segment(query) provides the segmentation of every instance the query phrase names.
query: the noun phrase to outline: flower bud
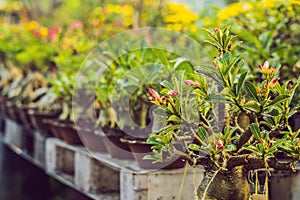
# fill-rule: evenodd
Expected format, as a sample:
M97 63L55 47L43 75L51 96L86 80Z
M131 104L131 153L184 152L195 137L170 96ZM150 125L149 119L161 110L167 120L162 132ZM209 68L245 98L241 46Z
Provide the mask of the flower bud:
M218 27L214 28L214 30L215 34L217 32L221 30L219 29L221 28Z
M148 91L151 96L155 98L159 98L160 96L159 95L154 89L150 88L149 89Z
M191 80L190 80L186 80L185 83L187 85L191 85L195 82Z
M218 140L217 144L217 148L224 148L223 141L222 140Z
M242 97L241 102L244 104L246 102L246 98L244 97Z
M177 96L179 93L175 90L171 90L165 95L170 96Z
M264 139L263 138L259 138L259 142L262 143L264 143Z
M201 87L201 84L198 82L190 80L186 80L185 83L187 85L193 85L199 88Z
M267 61L265 61L263 67L264 68L269 68L269 62Z
M214 61L213 62L213 66L216 67L219 65Z
M269 86L272 88L275 86L279 79L278 77L276 78L275 78L270 82Z

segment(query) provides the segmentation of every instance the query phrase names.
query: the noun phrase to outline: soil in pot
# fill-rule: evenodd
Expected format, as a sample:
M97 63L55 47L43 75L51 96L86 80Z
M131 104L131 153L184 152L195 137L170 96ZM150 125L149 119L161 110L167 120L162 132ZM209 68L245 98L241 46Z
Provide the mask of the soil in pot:
M90 151L92 151L102 153L107 153L107 149L106 148L102 137L98 135L96 135L96 130L93 129L76 127L77 130L82 142L86 148Z
M146 143L145 141L132 140L128 139L121 139L122 142L127 143L128 143L131 151L132 151L133 155L139 166L140 167L146 169L174 169L181 168L185 166L185 162L184 159L180 158L175 158L167 162L161 163L155 163L154 164L152 160L146 160L145 161L144 156L149 155L153 155L151 148L151 145Z

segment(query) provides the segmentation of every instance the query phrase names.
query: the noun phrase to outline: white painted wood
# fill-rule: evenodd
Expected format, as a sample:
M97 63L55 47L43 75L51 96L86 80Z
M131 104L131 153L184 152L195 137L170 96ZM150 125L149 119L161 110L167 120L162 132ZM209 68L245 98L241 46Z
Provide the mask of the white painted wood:
M5 120L5 127L4 142L8 144L12 144L22 149L22 127L15 122L7 118Z
M56 151L57 147L54 141L50 139L48 139L46 140L45 149L45 157L46 163L45 168L46 172L48 172L54 174L57 168L57 155Z
M179 193L181 184L183 179L184 169L165 170L161 170L143 173L135 173L131 171L121 171L121 191L120 195L122 200L146 200L169 199L183 199L181 200L190 199L194 199L194 194L195 194L193 185L194 181L194 171L191 167L188 168L186 176L184 180L181 198L179 198ZM204 172L203 168L197 168L196 173L196 185L198 185L203 178Z
M44 166L45 164L45 143L46 137L41 134L37 131L34 131L34 147L33 158L39 165Z

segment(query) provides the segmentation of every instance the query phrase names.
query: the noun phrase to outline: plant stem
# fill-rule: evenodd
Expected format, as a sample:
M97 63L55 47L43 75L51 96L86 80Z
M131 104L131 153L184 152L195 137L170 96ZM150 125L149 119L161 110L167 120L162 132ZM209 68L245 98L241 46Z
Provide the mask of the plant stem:
M188 164L187 162L185 165L185 166L183 175L180 187L179 192L178 199L180 200L182 195L183 188L185 181L187 172Z

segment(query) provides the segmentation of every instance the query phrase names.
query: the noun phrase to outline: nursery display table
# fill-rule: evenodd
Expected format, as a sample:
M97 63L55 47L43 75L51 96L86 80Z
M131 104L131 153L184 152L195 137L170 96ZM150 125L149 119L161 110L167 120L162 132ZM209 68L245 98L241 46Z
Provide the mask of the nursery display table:
M183 199L194 199L194 169L189 166L186 172L184 177L184 168L168 170L152 170L140 168L135 160L128 160L113 158L108 154L104 153L96 153L88 151L82 146L78 146L70 145L59 139L43 136L36 131L26 129L9 119L5 119L5 125L4 143L15 152L43 170L50 176L56 179L66 185L84 194L92 199L99 200L116 200L114 199L127 200L178 199L180 191ZM196 174L196 186L202 180L204 171L201 167L195 168Z

